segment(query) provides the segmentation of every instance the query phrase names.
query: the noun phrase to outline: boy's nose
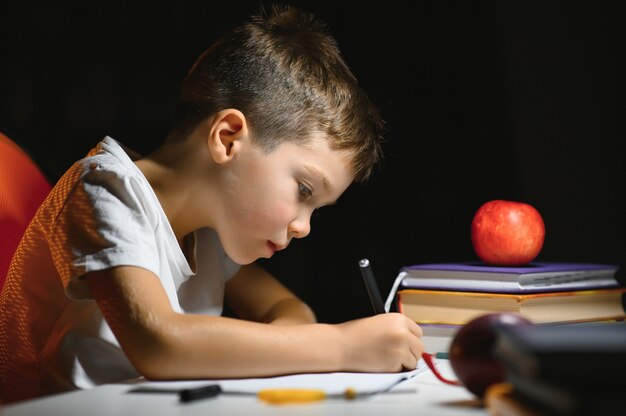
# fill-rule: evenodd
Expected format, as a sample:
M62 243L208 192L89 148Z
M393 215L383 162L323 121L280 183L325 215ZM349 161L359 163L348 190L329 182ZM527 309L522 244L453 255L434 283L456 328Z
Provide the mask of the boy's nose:
M306 215L297 218L292 221L289 225L288 231L290 236L296 238L303 238L307 236L310 232L310 216Z

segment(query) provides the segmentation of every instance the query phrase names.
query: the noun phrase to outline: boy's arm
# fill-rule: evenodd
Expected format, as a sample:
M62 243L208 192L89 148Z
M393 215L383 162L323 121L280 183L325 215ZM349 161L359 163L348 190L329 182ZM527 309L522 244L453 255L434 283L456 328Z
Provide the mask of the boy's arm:
M86 278L92 294L122 348L139 373L150 379L185 379L247 377L267 376L294 373L349 371L391 372L414 368L423 350L420 328L406 316L399 314L385 314L336 325L318 324L294 325L270 325L243 320L197 314L182 314L174 311L159 279L151 271L137 267L123 266L86 274Z
M315 315L307 305L269 273L255 263L250 265L242 266L238 273L227 282L225 294L225 301L241 318L253 321L276 324L307 324L316 322Z

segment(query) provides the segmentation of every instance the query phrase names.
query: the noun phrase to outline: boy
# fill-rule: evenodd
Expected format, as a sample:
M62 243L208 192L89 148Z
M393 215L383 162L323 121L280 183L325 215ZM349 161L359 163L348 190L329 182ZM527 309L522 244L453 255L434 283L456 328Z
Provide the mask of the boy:
M151 379L184 379L265 376L301 372L362 371L383 372L415 368L422 351L420 327L401 314L386 314L335 325L317 324L311 309L253 261L287 247L291 239L307 236L312 211L335 201L354 180L366 180L380 153L381 120L341 57L335 43L322 24L295 8L274 8L269 15L260 16L226 34L199 58L182 84L179 111L171 133L160 148L143 159L129 153L109 136L65 173L33 219L16 254L0 299L0 384L3 401L12 401L141 376ZM220 317L224 299L241 319Z

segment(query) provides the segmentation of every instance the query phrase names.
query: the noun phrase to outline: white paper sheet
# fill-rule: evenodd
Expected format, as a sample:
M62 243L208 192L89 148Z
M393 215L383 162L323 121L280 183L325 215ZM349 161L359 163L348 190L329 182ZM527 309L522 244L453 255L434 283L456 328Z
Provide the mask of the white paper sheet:
M262 389L277 388L296 388L324 390L328 394L342 394L348 389L353 389L359 393L370 394L387 391L425 371L427 367L421 359L416 370L399 373L358 373L346 372L301 374L263 378L231 379L215 379L165 382L155 381L138 383L131 386L128 391L139 389L151 389L155 391L172 392L214 384L219 384L222 390L226 392L249 393L255 394Z

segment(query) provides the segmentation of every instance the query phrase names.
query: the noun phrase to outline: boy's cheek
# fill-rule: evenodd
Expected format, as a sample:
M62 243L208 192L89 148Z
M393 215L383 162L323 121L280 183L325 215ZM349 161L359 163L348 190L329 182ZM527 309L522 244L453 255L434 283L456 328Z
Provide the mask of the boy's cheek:
M264 211L264 214L262 219L266 224L269 223L282 224L289 221L290 217L290 211L289 207L283 204L277 204Z

